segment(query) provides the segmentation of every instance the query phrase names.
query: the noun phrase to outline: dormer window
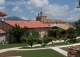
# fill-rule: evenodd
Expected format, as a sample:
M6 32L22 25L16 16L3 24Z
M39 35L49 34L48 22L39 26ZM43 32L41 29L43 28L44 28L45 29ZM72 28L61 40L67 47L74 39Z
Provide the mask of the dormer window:
M54 26L58 26L58 23L56 22L55 21Z

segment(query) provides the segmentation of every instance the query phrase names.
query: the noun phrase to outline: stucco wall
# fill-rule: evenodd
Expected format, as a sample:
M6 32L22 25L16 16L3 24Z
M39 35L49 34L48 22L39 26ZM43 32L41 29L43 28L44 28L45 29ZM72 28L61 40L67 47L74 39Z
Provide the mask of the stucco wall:
M0 21L0 28L6 31L7 32L10 30L8 29L12 29L12 25L11 27L10 25L5 23L6 22Z
M4 41L4 42L7 41L6 34L0 34L0 43Z
M31 29L31 31L35 30L33 31L38 31L40 35L40 36L42 39L44 35L48 33L47 32L46 29L48 28L40 28L36 29Z

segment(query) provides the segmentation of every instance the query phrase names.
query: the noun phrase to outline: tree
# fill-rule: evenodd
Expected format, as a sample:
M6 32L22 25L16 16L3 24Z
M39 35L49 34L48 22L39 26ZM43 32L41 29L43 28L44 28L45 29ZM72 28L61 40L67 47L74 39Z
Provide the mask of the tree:
M29 28L25 27L22 29L22 31L24 36L28 37L30 35L30 31Z
M22 42L26 42L26 38L29 36L30 32L30 30L26 27L22 28L18 25L14 25L16 26L14 27L13 28L9 30L9 40L11 41L13 36L14 40L17 40L15 42L19 43Z
M34 37L34 41L39 44L40 40L39 39L40 35L38 31L36 30L34 31L32 31L32 36Z
M23 34L21 38L20 37L21 42L26 42L27 37L30 35L30 31L27 27L23 27L25 28L22 28L22 34Z
M21 42L26 42L27 38L26 36L23 36L20 38Z
M14 29L12 29L13 31L13 35L15 39L16 37L16 42L20 43L21 42L20 39L22 37L23 33L22 32L22 27L21 29L19 25L14 25L16 26L12 28Z
M31 35L29 35L27 39L27 43L32 47L34 43L34 37Z
M73 28L71 27L67 30L68 36L67 38L71 40L68 42L72 43L75 43L76 41L76 35L77 37L76 30Z
M51 41L52 41L52 37L48 37L47 35L44 35L43 41L43 45L45 45Z
M30 35L29 35L27 39L27 43L32 47L34 43L34 42L39 43L40 43L39 38L39 33L36 31L32 31Z
M75 22L75 24L78 36L80 36L80 18L79 20Z
M21 29L19 25L15 25L15 27L13 27L13 28L9 30L9 34L10 36L15 38L16 42L20 43L21 42L20 39L23 34L22 31L22 27Z

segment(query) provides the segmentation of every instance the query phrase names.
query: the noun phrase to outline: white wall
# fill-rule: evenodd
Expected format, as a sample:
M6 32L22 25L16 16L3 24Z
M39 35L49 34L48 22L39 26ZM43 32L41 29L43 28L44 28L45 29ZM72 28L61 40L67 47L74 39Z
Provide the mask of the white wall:
M2 41L6 41L6 35L4 34L0 34L0 44Z

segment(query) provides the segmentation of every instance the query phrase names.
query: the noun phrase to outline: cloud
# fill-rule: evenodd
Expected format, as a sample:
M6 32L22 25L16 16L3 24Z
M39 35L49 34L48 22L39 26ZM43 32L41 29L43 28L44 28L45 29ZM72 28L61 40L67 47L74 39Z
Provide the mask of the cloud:
M4 11L5 7L3 6L1 6L0 9L0 11Z
M0 0L0 11L4 11L5 7L4 4L5 6L5 0Z
M69 7L68 5L63 5L63 6L56 4L52 4L54 5L48 5L48 6L43 8L43 10L45 13L46 14L53 16L63 16L67 14L67 9L68 11Z
M75 12L79 11L77 12L80 12L80 8L74 8L73 11Z
M5 0L0 0L0 5L4 5L5 4Z
M19 8L21 6L25 6L27 9L28 10L33 14L37 15L39 11L40 8L42 8L43 14L49 17L46 18L53 18L51 19L57 18L66 20L70 21L69 20L73 21L79 19L80 17L80 9L75 8L71 10L69 5L61 5L56 3L54 4L50 4L49 0L16 0L18 1L15 0L15 2L10 1L9 0L7 4L10 5L12 5L16 8L11 9L13 10L11 11L22 12L24 11ZM27 18L26 18L23 16L22 15L22 19L29 19L29 17ZM75 6L77 6L77 2L75 2ZM30 17L30 19L33 19L31 17ZM0 2L3 1L3 0L0 1ZM3 10L5 8L4 6ZM6 2L2 3L3 4ZM35 19L34 17L33 20ZM4 0L4 1L5 1L6 0ZM72 7L71 6L71 8L72 8Z
M28 20L30 19L23 16L20 17L24 20Z
M18 7L17 6L13 9L12 10L12 11L21 12L23 12L23 10L22 10Z
M78 20L78 16L79 15L71 14L69 18L66 19L70 20Z
M80 17L80 9L79 8L75 8L69 12L69 15L67 19L69 21L77 21Z
M18 6L23 5L27 3L27 1L23 0L15 0L14 2L12 1L7 1L7 5L11 5Z
M31 9L36 8L40 8L44 7L48 5L48 0L29 0L28 2L27 0L27 5L28 7L26 8Z
M30 11L33 13L36 11L32 10Z

